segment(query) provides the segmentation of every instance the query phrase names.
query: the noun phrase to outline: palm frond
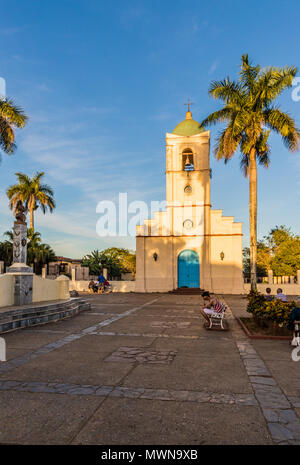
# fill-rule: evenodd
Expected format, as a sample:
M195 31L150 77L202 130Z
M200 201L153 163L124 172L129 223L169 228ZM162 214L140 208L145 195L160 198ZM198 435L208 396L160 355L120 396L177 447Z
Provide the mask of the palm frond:
M229 77L228 77L221 81L212 81L208 92L213 98L222 100L226 103L231 102L237 103L241 105L244 99L244 94L240 84L234 81L231 81Z
M261 99L265 106L269 104L273 101L286 89L292 87L293 80L297 73L297 68L292 66L283 68L273 67L266 68L259 76L257 82L257 93L259 93Z
M220 132L216 140L216 144L214 149L215 157L219 160L224 158L225 162L231 158L237 149L240 142L240 137L236 137L233 133L232 126L230 125Z
M28 117L25 113L23 109L20 107L16 106L12 99L0 99L0 116L4 118L11 124L17 127L23 128L26 123L28 119Z
M246 90L247 94L253 93L256 84L256 80L258 75L260 71L260 65L252 66L249 60L248 54L244 54L246 55L242 55L241 60L242 61L239 76L240 74L240 81L244 90Z
M214 125L220 122L224 122L230 120L232 114L232 110L228 107L225 107L220 110L216 111L212 113L205 119L199 124L204 127L206 127L204 126Z
M286 113L282 112L279 108L272 107L274 108L268 109L264 113L264 121L266 126L273 130L281 135L285 144L290 151L295 151L299 149L299 138L300 134L298 130L295 125L295 121Z
M241 155L240 164L240 168L244 176L244 177L248 178L249 174L249 166L250 164L248 155L246 155L242 153Z
M12 154L16 147L15 142L14 143L15 138L13 129L6 119L0 114L0 147L4 152L8 154Z

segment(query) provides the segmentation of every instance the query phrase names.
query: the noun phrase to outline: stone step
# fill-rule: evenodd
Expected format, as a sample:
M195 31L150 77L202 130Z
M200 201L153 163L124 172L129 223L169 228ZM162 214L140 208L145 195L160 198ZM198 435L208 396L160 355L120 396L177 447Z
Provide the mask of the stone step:
M168 292L171 294L182 295L203 295L201 294L205 291L203 289L199 288L178 288Z
M52 313L58 309L63 308L71 308L75 303L71 301L66 302L58 302L54 304L39 306L30 307L28 306L21 308L12 310L8 310L0 313L0 324L4 321L10 321L38 315L39 317L48 313Z
M5 333L19 329L27 327L34 326L47 323L52 322L71 317L85 310L90 310L90 304L84 300L80 299L76 299L76 301L57 303L55 309L55 304L48 305L51 309L41 314L33 311L37 309L35 308L30 312L30 316L24 316L17 319L9 319L5 321L0 321L0 334ZM26 308L27 314L29 309Z

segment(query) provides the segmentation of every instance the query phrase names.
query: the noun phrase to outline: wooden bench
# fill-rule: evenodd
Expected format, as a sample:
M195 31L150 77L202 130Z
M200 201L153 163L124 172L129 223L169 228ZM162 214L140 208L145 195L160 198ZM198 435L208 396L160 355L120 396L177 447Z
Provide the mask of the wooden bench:
M206 315L209 317L210 322L209 329L210 329L214 326L220 326L224 331L225 329L223 325L223 321L225 317L225 313L227 308L225 304L223 302L221 305L222 307L219 312L215 311L211 314Z

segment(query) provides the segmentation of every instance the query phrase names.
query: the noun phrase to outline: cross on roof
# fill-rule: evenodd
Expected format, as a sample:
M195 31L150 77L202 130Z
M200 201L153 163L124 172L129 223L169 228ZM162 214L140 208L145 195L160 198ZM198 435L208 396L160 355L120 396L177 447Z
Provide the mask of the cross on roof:
M188 113L190 110L190 105L194 104L193 101L192 103L188 97L188 102L183 105L188 106Z

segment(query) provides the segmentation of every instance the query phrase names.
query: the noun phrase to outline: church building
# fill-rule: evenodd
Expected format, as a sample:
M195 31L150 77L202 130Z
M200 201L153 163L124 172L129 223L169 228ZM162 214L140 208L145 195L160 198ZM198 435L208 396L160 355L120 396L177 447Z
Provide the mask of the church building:
M234 294L243 293L242 256L242 224L234 221L234 216L222 216L222 210L212 210L210 196L211 173L210 164L210 131L206 131L192 118L192 114L188 110L185 120L178 124L172 133L166 133L166 210L154 213L154 219L145 220L143 225L137 226L136 239L136 292L165 292L180 288L198 288L212 292ZM231 189L224 181L223 189Z

